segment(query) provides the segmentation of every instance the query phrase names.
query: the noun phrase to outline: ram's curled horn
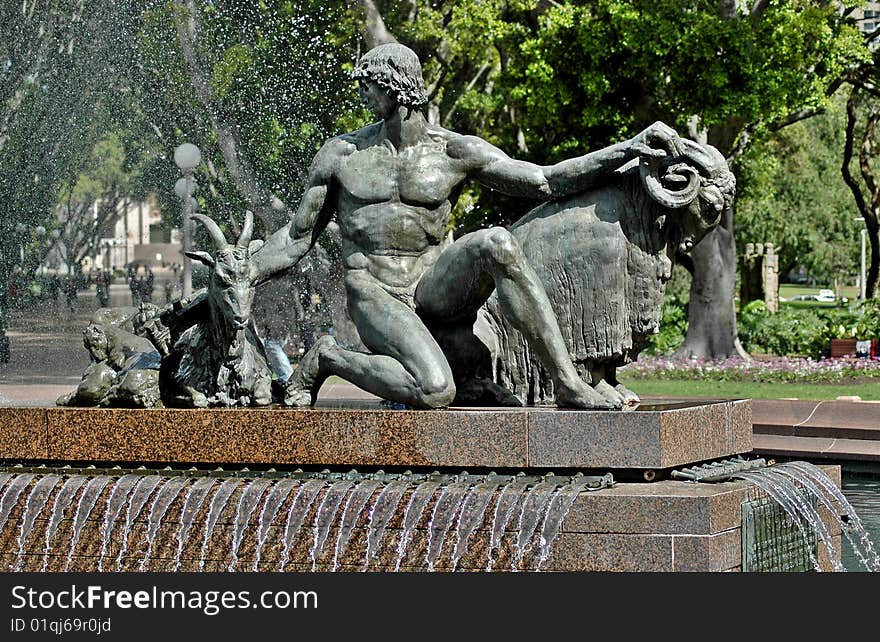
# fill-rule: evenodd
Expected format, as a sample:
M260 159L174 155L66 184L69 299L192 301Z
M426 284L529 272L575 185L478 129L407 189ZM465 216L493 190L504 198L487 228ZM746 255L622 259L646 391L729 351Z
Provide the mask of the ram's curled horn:
M215 221L207 216L200 214L193 214L191 218L202 223L214 243L217 250L225 248L228 244L225 236Z
M661 164L655 160L643 157L640 162L640 172L643 184L649 195L658 203L666 208L675 209L688 205L696 199L699 193L701 182L699 173L697 169L685 163L678 163L672 166L663 168L664 174L660 177ZM684 182L684 186L680 189L668 189L663 182L669 183Z
M242 230L236 245L239 249L247 249L250 243L253 231L253 215L252 211L248 210L245 213L245 219Z

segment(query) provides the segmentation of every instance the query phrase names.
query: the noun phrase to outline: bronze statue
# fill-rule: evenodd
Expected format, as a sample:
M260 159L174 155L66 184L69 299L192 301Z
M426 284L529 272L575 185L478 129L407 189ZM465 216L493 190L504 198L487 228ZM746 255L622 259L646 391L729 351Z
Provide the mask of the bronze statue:
M618 409L623 402L595 390L578 376L547 294L515 237L505 228L497 227L476 231L451 242L446 238L450 213L467 179L510 195L543 200L559 199L604 184L615 171L634 158L662 158L675 152L680 141L675 131L657 122L633 138L589 154L544 167L514 159L479 137L463 135L429 124L421 110L428 101L417 54L399 44L385 44L368 51L358 63L352 76L359 81L362 100L380 120L359 130L329 139L321 148L311 165L306 193L290 223L270 237L251 258L260 273L267 276L291 269L309 250L334 215L342 240L349 313L369 354L343 349L330 335L318 339L288 383L285 403L298 406L314 403L320 385L330 374L339 376L378 396L419 408L442 408L453 402L457 390L450 362L435 338L436 329L472 321L493 292L502 316L521 333L553 382L555 403L561 407Z
M168 354L163 358L160 379L162 398L166 405L196 406L234 406L267 405L272 402L272 380L263 343L257 332L251 313L256 283L262 276L250 260L251 251L261 245L263 241L251 241L253 226L253 213L247 211L240 236L234 244L229 244L218 225L207 216L197 214L192 217L203 224L214 244L214 252L188 251L187 255L210 268L207 288L187 302L178 302L168 307L158 316L161 326L167 327L170 335Z
M158 381L161 356L153 343L137 332L136 320L140 312L136 307L121 308L101 308L95 312L89 324L83 331L83 343L90 356L90 363L84 371L77 389L58 398L55 404L63 406L143 407L147 408L161 406Z
M545 287L578 374L603 396L629 406L639 402L638 395L617 382L617 368L635 360L650 335L659 331L665 290L678 251L686 252L717 224L735 195L735 180L723 156L714 148L681 138L677 153L659 161L648 159L622 167L606 184L535 208L509 228ZM444 328L439 340L451 358L459 389L456 405L516 404L529 405L554 403L554 382L523 336L508 322L493 295L481 311L476 323Z
M664 292L676 251L687 251L717 224L734 197L735 179L716 149L684 139L663 123L655 123L631 139L548 167L514 159L481 138L463 135L429 124L422 111L427 100L418 57L405 46L387 43L365 53L352 75L359 83L362 100L380 120L327 141L313 160L304 197L290 222L265 241L251 240L254 219L248 211L239 239L231 245L212 218L195 215L208 232L216 251L187 253L211 269L208 288L191 298L121 316L161 359L157 385L136 381L131 403L194 406L266 405L278 400L293 407L314 404L322 381L335 374L382 398L416 408L443 408L451 404L512 405L552 404L571 408L618 409L638 402L638 396L618 383L615 370L636 358L648 335L659 329ZM348 309L366 353L344 348L329 334L317 339L287 381L274 379L251 312L256 287L293 268L311 249L334 217L339 232ZM545 201L510 228L491 227L452 240L448 232L450 214L467 180L516 196ZM125 400L118 376L128 367L95 357L97 365L88 370L79 391L62 402L105 405Z

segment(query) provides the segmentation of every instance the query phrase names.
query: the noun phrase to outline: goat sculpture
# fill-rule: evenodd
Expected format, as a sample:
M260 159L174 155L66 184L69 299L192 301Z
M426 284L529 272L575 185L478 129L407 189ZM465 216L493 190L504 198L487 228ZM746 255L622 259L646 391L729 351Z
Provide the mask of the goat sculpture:
M664 293L677 251L687 252L716 225L735 194L735 179L722 155L713 147L682 139L679 153L664 159L635 161L621 168L615 180L594 189L538 206L509 228L544 285L573 361L582 379L617 407L638 402L638 396L617 382L616 369L636 359L649 336L659 331ZM554 403L553 383L518 331L505 320L493 295L479 312L476 322L463 328L443 328L437 336L455 372L457 389L456 404L544 405Z
M235 244L229 244L216 222L206 216L197 214L192 217L204 226L215 246L215 252L187 251L186 255L211 269L206 290L187 302L179 302L160 316L161 321L171 330L171 348L162 363L159 380L163 402L167 405L203 407L207 406L266 405L272 402L272 378L267 362L265 349L251 316L255 287L260 275L250 260L251 251L260 246L262 241L250 241L253 230L253 214L248 210L241 233Z

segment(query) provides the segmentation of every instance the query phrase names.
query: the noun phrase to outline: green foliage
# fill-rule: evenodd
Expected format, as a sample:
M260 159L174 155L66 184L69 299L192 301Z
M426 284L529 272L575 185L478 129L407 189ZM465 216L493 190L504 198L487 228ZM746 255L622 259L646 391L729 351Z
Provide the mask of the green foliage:
M176 22L188 18L185 12L166 0L149 0L143 7L130 63L126 67L138 91L137 102L150 123L158 127L164 150L150 174L150 184L159 196L163 216L178 226L181 207L171 189L180 172L170 159L175 146L183 142L193 142L201 149L203 161L195 178L203 188L196 194L202 208L222 223L239 220L248 202L222 154L216 128L217 123L227 123L235 133L242 160L252 172L254 181L291 207L297 204L312 157L324 139L340 131L338 118L355 111L356 90L345 74L345 66L353 57L354 31L344 35L339 25L345 7L342 3L281 0L253 3L224 0L208 3L195 3L199 28L194 55L201 75L210 81L211 106L202 105L193 87L194 78L181 52Z
M762 301L754 301L741 308L738 320L740 338L747 351L782 356L806 356L817 358L829 355L831 339L864 339L880 338L880 301L872 299L851 308L802 308L784 307L776 314L770 313Z
M661 324L659 333L651 336L648 340L644 349L645 354L660 355L667 355L672 353L682 345L686 335L688 323L687 303L677 296L668 294L664 299Z
M803 356L817 359L829 355L831 339L862 339L880 338L880 299L872 299L850 307L808 308L783 307L777 314L771 313L763 301L751 301L740 308L737 321L740 339L747 352L785 357ZM663 306L663 314L659 333L650 338L643 352L645 356L669 356L683 343L687 330L687 303L678 296L667 292Z
M859 216L852 197L841 176L840 164L845 118L842 97L836 97L825 114L786 128L754 144L738 162L736 168L738 179L736 241L741 251L747 243L774 243L781 275L801 265L819 281L829 283L839 279L850 283L854 281L859 258L859 225L852 220Z
M829 345L827 319L823 319L820 312L804 309L800 310L784 308L775 314L770 314L762 302L756 301L747 305L740 317L738 324L740 339L747 351L766 353L781 356L820 356L827 353Z
M772 2L761 18L723 19L716 3L703 0L596 0L587 2L553 4L520 46L520 54L511 64L512 95L523 108L523 126L537 140L542 140L550 158L595 147L599 143L625 136L658 118L685 130L691 114L698 114L704 127L726 124L732 117L743 123L775 119L788 113L795 106L817 106L824 103L825 82L841 73L852 59L864 59L866 52L855 29L839 24L836 9L821 2Z
M90 168L95 144L110 131L122 131L128 113L124 106L127 86L115 65L118 50L129 45L118 36L131 31L132 16L126 3L97 0L84 9L81 2L60 0L24 14L19 3L3 3L0 9L0 42L4 43L0 57L0 152L0 282L7 282L14 269L21 267L26 272L32 271L41 253L45 251L44 241L16 234L14 230L19 223L27 225L31 234L40 226L48 230L54 227L55 207L64 196L64 190L77 182L80 175ZM25 248L24 266L19 264L21 243Z
M629 137L655 120L663 120L686 133L692 115L698 115L701 127L727 130L721 141L729 148L738 132L749 125L754 140L761 140L762 125L798 109L826 106L825 86L854 62L868 60L868 53L853 22L843 21L833 3L799 0L771 2L760 17L722 18L717 2L702 0L586 0L555 2L484 0L478 3L460 1L378 3L385 21L399 39L416 50L424 62L426 79L443 125L462 132L478 134L520 158L546 165ZM473 189L475 204L454 212L461 232L488 224L509 224L530 208L530 203L498 196L488 190Z

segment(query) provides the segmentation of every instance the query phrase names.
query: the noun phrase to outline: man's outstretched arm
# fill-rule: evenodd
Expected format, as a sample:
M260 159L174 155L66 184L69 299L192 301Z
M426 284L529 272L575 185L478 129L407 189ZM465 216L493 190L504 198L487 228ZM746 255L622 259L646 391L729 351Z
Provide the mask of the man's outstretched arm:
M484 140L471 136L463 136L451 141L448 148L450 155L463 161L471 177L485 185L506 194L538 199L551 199L582 191L604 183L610 175L632 159L642 156L662 157L669 153L676 153L678 136L676 132L658 121L633 138L575 158L565 160L550 166L540 166L532 163L511 158L502 151Z
M349 145L341 141L333 140L325 144L316 156L310 169L308 185L298 208L288 224L273 233L252 257L252 261L260 275L260 282L266 281L275 275L289 270L296 265L315 244L318 238L329 222L333 214L332 181L339 145Z

